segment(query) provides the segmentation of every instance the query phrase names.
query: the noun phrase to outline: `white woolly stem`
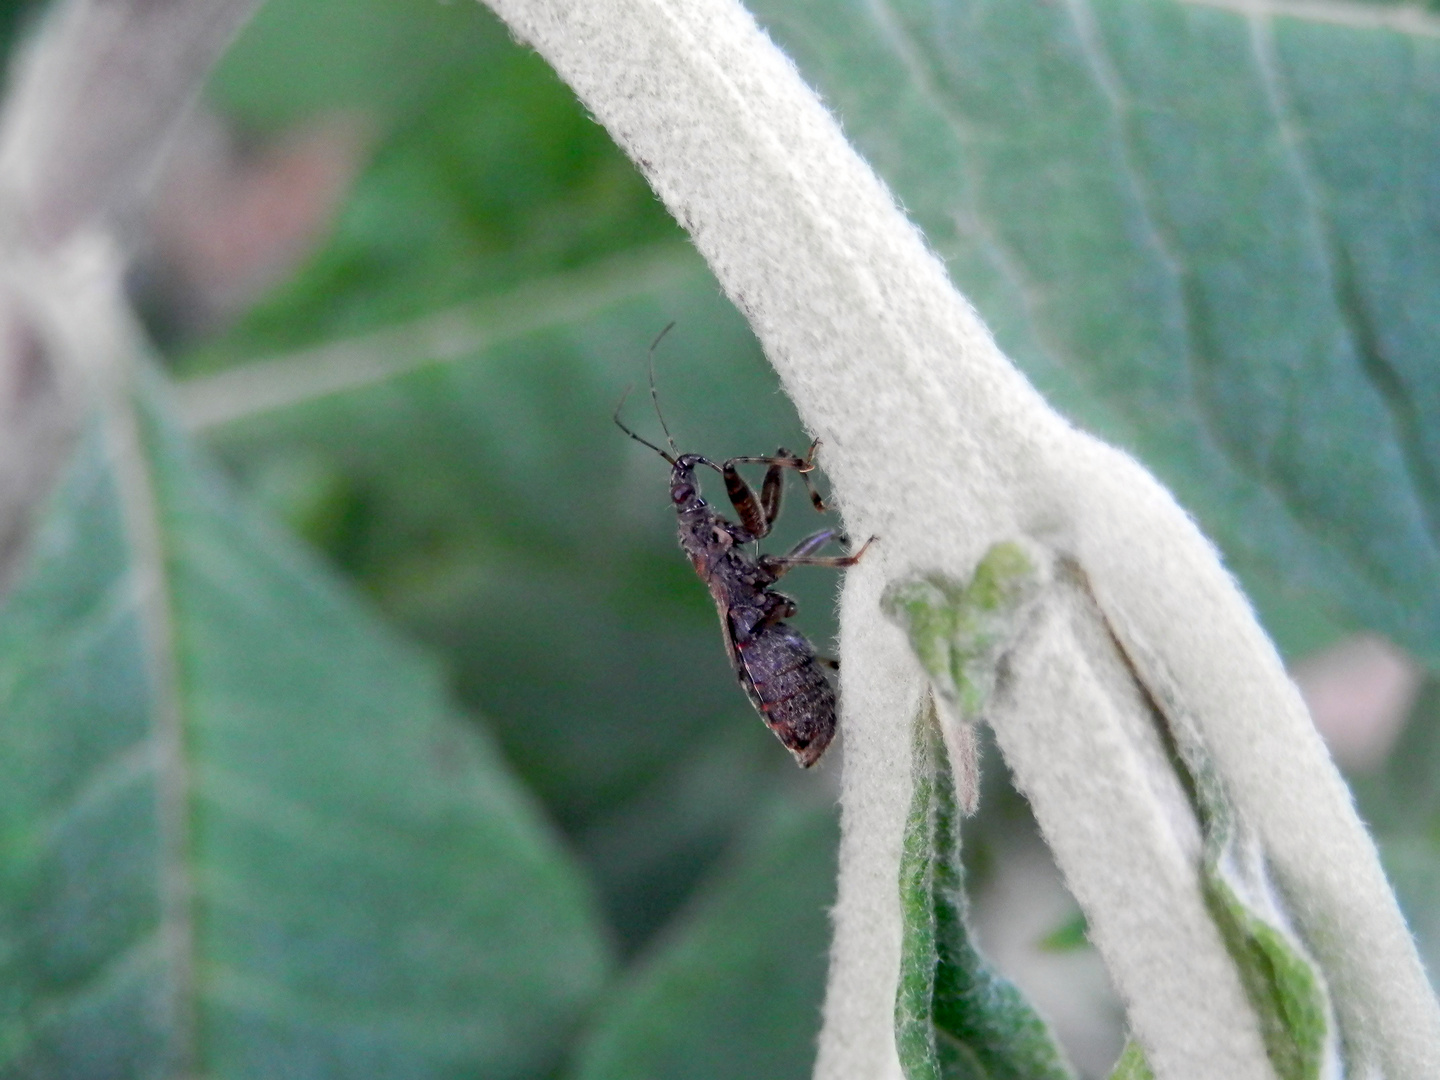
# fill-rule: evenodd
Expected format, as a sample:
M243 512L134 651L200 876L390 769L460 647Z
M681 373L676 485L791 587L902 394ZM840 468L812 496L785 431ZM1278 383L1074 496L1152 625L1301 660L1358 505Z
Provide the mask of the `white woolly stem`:
M1206 1080L1217 1078L1268 1080L1274 1076L1244 990L1201 894L1201 833L1154 727L1149 708L1087 595L1072 582L1058 586L1037 624L1014 652L1009 670L1011 686L992 711L997 740L1031 805L1071 890L1089 916L1088 935L1107 958L1125 956L1126 963L1110 963L1115 980L1128 1006L1130 1021L1157 1076ZM1156 1042L1152 1032L1164 1029L1166 1039Z
M1069 428L1015 371L885 190L786 60L734 0L489 0L515 33L545 56L646 174L752 324L808 427L824 440L824 459L851 535L882 538L849 578L842 603L844 819L833 970L817 1074L825 1078L898 1076L892 1031L899 942L898 851L910 786L907 738L918 695L918 667L875 606L884 580L932 569L964 581L991 543L1025 535L1076 559L1141 679L1161 703L1194 719L1240 809L1261 834L1307 938L1329 976L1355 1067L1395 1078L1440 1076L1440 1014L1367 837L1274 652L1210 547L1166 492L1128 458ZM1000 732L1080 898L1095 926L1125 926L1119 898L1174 912L1174 926L1098 936L1108 965L1132 1000L1132 1022L1163 1077L1267 1074L1249 1016L1237 1016L1234 971L1216 938L1194 929L1195 879L1178 870L1175 833L1156 820L1123 859L1103 840L1165 810L1164 799L1094 800L1068 789L1070 769L1044 766L1056 729L1091 734L1065 743L1104 783L1121 789L1147 774L1111 735L1127 730L1125 690L1093 674L1108 665L1096 638L1055 630L1042 641L1055 663L1016 687ZM1181 967L1189 981L1158 976Z

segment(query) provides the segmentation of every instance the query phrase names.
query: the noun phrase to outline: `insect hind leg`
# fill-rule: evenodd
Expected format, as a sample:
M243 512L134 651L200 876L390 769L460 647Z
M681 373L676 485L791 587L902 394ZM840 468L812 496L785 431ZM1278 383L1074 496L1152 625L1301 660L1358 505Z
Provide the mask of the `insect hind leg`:
M813 566L833 568L847 568L858 563L870 546L877 538L872 535L858 551L850 555L842 556L816 556L810 553L820 548L823 544L839 537L837 530L823 530L802 541L785 556L761 555L759 564L777 578L797 566Z

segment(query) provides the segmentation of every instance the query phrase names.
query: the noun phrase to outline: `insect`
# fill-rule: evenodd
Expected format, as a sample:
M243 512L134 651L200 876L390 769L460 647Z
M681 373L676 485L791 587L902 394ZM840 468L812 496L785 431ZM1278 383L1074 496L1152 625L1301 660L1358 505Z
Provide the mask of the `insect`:
M841 531L829 527L805 538L784 556L747 554L746 546L767 537L780 510L784 474L789 469L801 477L817 512L827 508L810 480L818 439L803 458L781 448L772 456L736 456L717 464L698 454L680 454L661 414L654 383L653 348L669 329L668 325L651 346L650 387L655 409L669 446L669 453L635 433L620 420L623 397L612 419L627 435L658 453L671 467L670 498L677 515L679 542L716 603L728 656L739 681L761 717L804 768L816 763L832 739L836 724L836 695L822 667L838 668L838 662L818 657L807 639L784 621L796 613L796 602L770 587L795 566L849 567L858 562L875 537L850 556L824 556L815 554L830 542L846 542ZM730 521L701 497L695 473L701 465L719 472L739 522ZM736 466L761 463L767 467L758 497Z

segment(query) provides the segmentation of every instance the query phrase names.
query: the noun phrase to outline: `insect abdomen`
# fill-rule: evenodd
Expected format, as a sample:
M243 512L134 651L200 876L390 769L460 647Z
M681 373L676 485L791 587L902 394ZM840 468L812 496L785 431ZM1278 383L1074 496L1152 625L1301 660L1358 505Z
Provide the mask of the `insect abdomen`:
M836 700L834 690L817 661L809 641L783 622L764 627L742 644L737 642L742 663L739 674L752 701L769 726L803 766L808 767L817 761L833 737L836 724Z

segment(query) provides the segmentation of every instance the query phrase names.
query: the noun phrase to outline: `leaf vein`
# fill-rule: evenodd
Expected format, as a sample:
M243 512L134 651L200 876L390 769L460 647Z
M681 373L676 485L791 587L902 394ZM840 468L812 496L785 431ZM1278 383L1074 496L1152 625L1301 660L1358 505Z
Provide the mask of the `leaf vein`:
M101 995L122 989L125 981L143 976L148 967L165 962L165 951L162 928L157 925L153 931L137 939L97 970L93 977L80 984L59 993L31 998L25 1016L19 1018L19 1036L7 1037L5 1048L10 1052L8 1060L0 1061L0 1073L10 1076L9 1067L21 1063L38 1030L60 1023L71 1009Z
M1404 392L1404 381L1384 354L1351 269L1345 246L1307 148L1306 125L1296 113L1275 53L1270 20L1255 18L1250 21L1254 54L1271 111L1292 170L1314 228L1314 247L1322 262L1323 278L1333 300L1336 316L1350 344L1363 377L1374 388L1376 400L1386 412L1411 487L1403 494L1416 518L1424 523L1432 554L1440 557L1440 477L1429 467L1421 446L1420 421Z
M149 739L141 739L113 753L109 758L92 767L76 787L66 795L64 805L55 809L31 827L30 836L37 841L36 847L48 847L59 841L59 835L77 818L123 792L156 768L156 748Z
M956 143L963 147L974 143L974 136L969 123L960 115L937 87L914 36L891 7L890 0L866 0L866 5L876 26L890 43L896 56L910 75L912 85L932 107L949 128ZM973 238L1000 275L1014 290L1038 339L1044 338L1043 321L1039 315L1046 301L1030 276L1022 269L1019 257L980 212L973 196L967 208L950 210L950 217L960 235ZM966 175L972 192L979 192L984 185L968 154L961 154L960 167ZM1048 341L1042 345L1056 360L1064 361L1063 351Z
M1347 2L1343 0L1177 0L1184 5L1231 11L1249 18L1270 20L1284 18L1371 30L1389 30L1408 35L1440 39L1440 20L1421 4L1391 4Z
M190 817L191 778L186 746L184 694L176 651L174 598L163 511L161 479L145 439L137 387L122 379L106 407L106 429L121 500L125 534L132 555L131 571L138 589L142 636L153 695L150 720L155 758L160 854L157 885L161 907L161 940L171 966L170 1045L183 1073L199 1060L199 1026L194 1012L195 944ZM132 341L128 361L135 379L148 377L137 369L144 350Z

